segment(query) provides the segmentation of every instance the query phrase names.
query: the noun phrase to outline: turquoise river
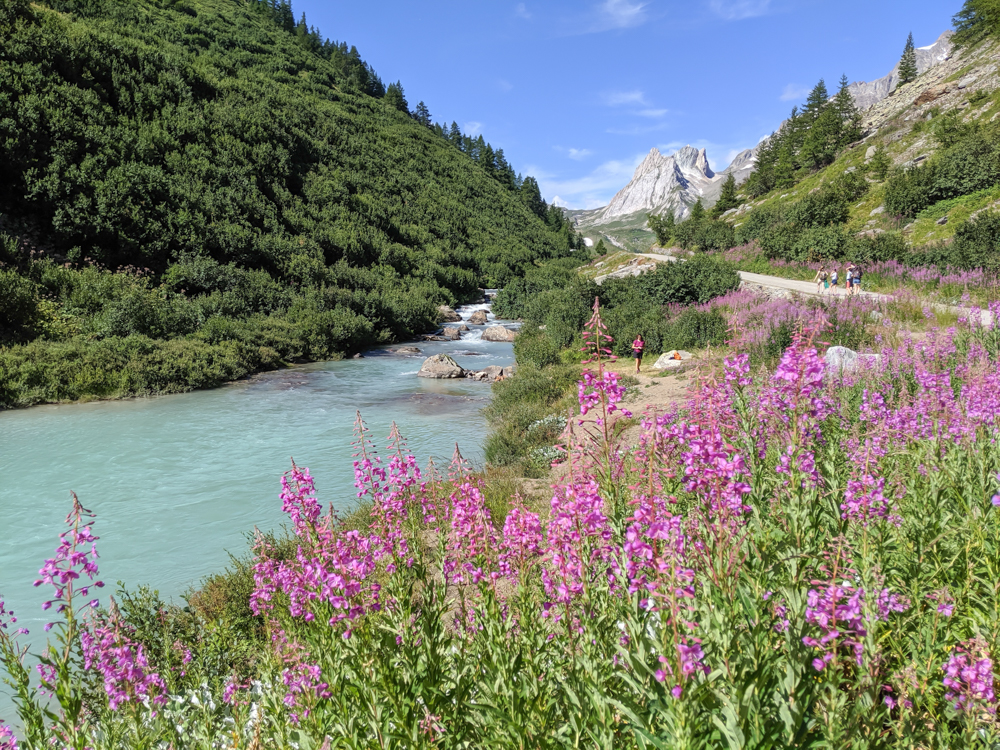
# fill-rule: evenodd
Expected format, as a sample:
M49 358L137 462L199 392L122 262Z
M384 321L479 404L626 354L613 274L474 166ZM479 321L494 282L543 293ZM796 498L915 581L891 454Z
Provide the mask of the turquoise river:
M423 358L438 353L450 354L467 370L512 363L512 345L481 341L482 327L472 326L459 342L419 342L420 354L401 355L384 349L366 352L364 358L294 367L211 390L148 399L49 406L0 413L0 596L31 631L30 642L39 646L45 619L39 606L49 593L31 586L44 559L54 552L75 490L84 506L95 512L104 600L120 580L130 589L146 583L174 602L206 575L226 567L229 553L241 555L247 550L246 534L254 528L278 529L284 521L279 498L281 474L290 466L290 457L313 472L320 498L342 511L355 503L352 463L352 430L359 409L380 449L394 420L423 467L430 456L447 464L457 441L464 455L478 465L482 460L486 426L481 410L489 401L490 385L469 380L432 380L415 377ZM0 716L12 719L6 687L0 687ZM479 306L460 309L465 319Z

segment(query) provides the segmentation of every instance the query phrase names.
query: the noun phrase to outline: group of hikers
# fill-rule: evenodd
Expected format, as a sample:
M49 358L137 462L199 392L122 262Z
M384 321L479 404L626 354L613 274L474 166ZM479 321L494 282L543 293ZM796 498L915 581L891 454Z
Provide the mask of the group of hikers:
M817 293L821 294L833 287L836 291L839 287L838 269L835 266L828 270L825 266L820 268L814 280L817 285ZM846 273L846 287L848 295L855 295L859 290L863 273L861 267L852 262L847 266Z

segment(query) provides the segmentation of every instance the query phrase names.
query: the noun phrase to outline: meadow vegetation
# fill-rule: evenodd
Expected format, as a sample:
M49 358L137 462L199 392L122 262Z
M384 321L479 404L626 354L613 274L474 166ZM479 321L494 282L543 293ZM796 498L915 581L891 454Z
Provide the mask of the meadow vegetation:
M433 122L422 101L411 112L399 83L386 87L353 47L321 39L319 32L293 19L290 3L224 0L53 0L44 4L13 0L0 6L0 74L5 82L0 97L0 280L0 408L52 401L159 393L209 386L292 361L329 358L434 329L440 304L455 305L481 296L480 287L504 286L538 261L561 257L582 246L560 210L545 203L533 178L520 176L493 145Z
M619 376L605 367L612 345L598 308L583 333L588 357L575 398L580 425L571 432L549 503L527 504L508 481L499 497L457 457L447 472L421 471L396 430L380 455L359 418L354 467L362 508L343 524L317 496L308 470L293 465L282 481L281 502L290 522L288 537L258 536L252 557L204 588L185 610L166 607L147 591L123 596L117 606L89 607L98 579L94 520L77 502L56 554L40 571L53 611L52 643L37 674L29 669L11 615L1 607L0 652L18 697L23 739L0 727L4 747L266 747L509 747L708 748L725 747L990 748L999 740L995 662L1000 633L1000 490L998 330L962 320L946 330L932 325L918 338L888 323L879 359L851 371L831 371L821 357L828 328L821 311L799 322L774 368L758 366L739 348L701 376L689 399L672 410L644 414L638 444L623 443L622 428L633 421Z

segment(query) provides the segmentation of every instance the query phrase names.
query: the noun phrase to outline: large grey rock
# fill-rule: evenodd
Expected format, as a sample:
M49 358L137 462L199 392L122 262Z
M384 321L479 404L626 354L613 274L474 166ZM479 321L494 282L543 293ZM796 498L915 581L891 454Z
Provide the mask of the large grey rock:
M468 320L468 323L474 325L485 325L488 321L488 313L484 310L478 310L473 312Z
M438 379L452 379L465 377L466 371L456 363L450 356L443 354L437 354L426 359L423 363L417 375L419 377Z
M880 361L880 355L874 354L860 354L848 348L840 346L835 346L829 348L824 356L824 360L826 364L828 373L838 375L865 367L873 367Z
M446 327L443 329L442 336L445 338L451 340L458 340L462 337L460 331L458 327Z
M848 90L851 94L858 109L866 110L887 97L896 89L899 81L898 72L899 67L898 63L888 75L874 81L868 82L856 82L849 85ZM949 58L953 48L951 41L952 31L945 31L933 45L916 49L917 65L918 73L922 73Z
M442 304L438 309L440 315L440 319L444 322L459 322L462 320L460 315L455 310L450 307Z
M672 350L662 354L653 365L654 369L660 370L675 369L681 367L687 361L692 359L693 355L687 351L681 350Z
M873 157L877 150L877 146L873 145L868 147L865 154L865 162L870 161Z
M886 210L884 205L878 207L874 209L870 212L870 216L876 216L885 213Z
M498 325L494 325L487 328L482 335L482 340L493 342L512 342L516 338L517 332Z
M421 350L417 347L413 346L406 346L402 347L398 347L390 350L389 351L394 354L420 354Z

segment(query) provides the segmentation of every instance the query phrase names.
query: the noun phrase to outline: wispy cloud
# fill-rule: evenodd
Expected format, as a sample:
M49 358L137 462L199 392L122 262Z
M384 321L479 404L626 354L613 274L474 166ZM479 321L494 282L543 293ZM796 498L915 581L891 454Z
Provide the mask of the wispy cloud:
M477 121L472 121L464 123L463 128L464 133L469 136L475 136L482 132L483 124Z
M771 9L771 0L709 0L709 6L713 13L724 20L733 21L756 17L767 14Z
M605 93L602 98L605 105L610 106L619 106L627 104L648 105L643 92L639 90L632 90L630 91L617 91Z
M576 160L580 160L584 159L589 156L594 152L588 149L583 149L569 148L567 151L567 155L572 159Z
M651 108L636 111L635 114L642 117L651 118L659 118L665 116L670 110L663 108L659 109Z
M526 173L535 175L538 180L544 196L559 196L562 206L577 208L594 208L606 205L614 194L628 183L638 165L647 154L641 153L630 159L606 161L584 176L572 178L563 178L530 166L526 168Z
M528 10L524 2L517 4L515 8L515 15L523 19L528 20L532 19L532 14Z
M594 30L605 30L634 27L643 23L646 19L645 9L648 3L634 3L627 0L605 0L598 8L599 29Z
M807 96L810 91L809 87L799 85L790 83L786 85L780 97L779 96L780 101L795 101L800 100Z

